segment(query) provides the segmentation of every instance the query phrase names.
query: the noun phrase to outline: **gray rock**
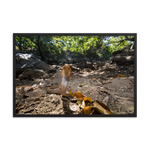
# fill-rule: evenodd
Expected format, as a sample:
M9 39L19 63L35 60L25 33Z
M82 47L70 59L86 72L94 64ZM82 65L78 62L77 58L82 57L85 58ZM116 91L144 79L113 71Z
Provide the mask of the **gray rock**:
M27 54L17 53L16 56L16 72L17 76L23 72L24 71L30 68L35 69L40 69L44 71L48 71L52 69L51 68L50 65L49 65L43 61L42 61L35 56L35 55L31 53L32 54Z
M47 75L45 71L44 73L44 71L39 69L29 68L30 69L25 69L27 70L23 71L23 73L18 76L19 79L30 78L35 78L41 76L46 76Z

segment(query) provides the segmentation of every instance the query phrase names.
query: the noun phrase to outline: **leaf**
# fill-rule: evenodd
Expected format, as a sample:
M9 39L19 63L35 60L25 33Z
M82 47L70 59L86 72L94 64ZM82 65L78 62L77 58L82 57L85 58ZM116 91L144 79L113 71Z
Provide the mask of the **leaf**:
M129 86L128 86L129 89L133 87Z
M32 87L26 91L30 92L28 91L34 91L34 88Z
M113 78L117 78L118 76L118 74L114 74L113 77Z
M26 86L29 87L31 87L31 85Z
M106 96L103 100L102 102L107 105L109 98L109 96Z
M68 86L68 90L71 91L74 96L75 91L69 84Z
M98 113L103 114L112 114L112 113L109 108L108 106L101 102L97 100L95 102L94 100L93 106L95 107L93 107Z
M81 71L77 74L85 74L83 73L85 72Z
M119 74L117 75L121 77L127 77L125 75Z
M81 108L85 108L85 101L82 101L81 106Z
M77 99L77 104L78 102L79 107L81 107L81 100L79 99Z
M78 86L81 87L82 87L86 84L82 84L80 85Z
M71 90L69 92L71 97L72 96L73 98L73 94Z
M102 83L97 80L98 84L101 85Z
M90 97L84 97L83 101L89 101L87 102L92 103L92 101Z
M103 84L107 84L109 82L107 81L103 81Z
M75 92L74 94L74 98L75 97L78 99L83 99L83 97L85 97L82 93L78 92Z
M91 115L94 111L94 109L91 109L94 107L90 106L86 106L88 107L84 107L82 111L82 114L87 114Z

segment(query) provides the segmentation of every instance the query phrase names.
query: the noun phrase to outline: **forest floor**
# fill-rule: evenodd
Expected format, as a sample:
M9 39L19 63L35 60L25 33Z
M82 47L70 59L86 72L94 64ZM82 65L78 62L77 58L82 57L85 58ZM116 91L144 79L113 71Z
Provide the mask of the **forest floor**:
M87 97L90 97L93 102L97 100L107 105L113 114L133 114L134 112L134 65L124 66L117 66L111 65L107 63L104 67L93 70L89 68L79 69L72 69L72 77L69 81L68 88L70 88L76 92L80 92ZM25 79L27 80L22 80L16 79L16 115L23 114L29 115L46 114L44 115L51 114L57 115L72 114L82 114L82 108L78 104L77 100L72 97L67 98L60 95L54 94L47 94L46 87L51 86L55 84L59 86L60 89L60 70L57 68L55 72L49 73L49 78L45 79L42 77L31 80ZM113 70L112 67L117 67ZM56 78L56 74L59 74L57 77Z

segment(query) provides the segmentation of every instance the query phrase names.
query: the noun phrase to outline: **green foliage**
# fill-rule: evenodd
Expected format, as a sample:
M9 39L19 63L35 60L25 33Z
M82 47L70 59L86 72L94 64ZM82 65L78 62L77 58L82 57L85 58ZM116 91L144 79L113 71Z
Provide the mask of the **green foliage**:
M59 40L62 40L58 37L46 36L40 36L39 44L42 52L47 53L49 53L52 58L54 58L54 55L56 60L62 52L62 49L63 45L61 41ZM38 50L38 36L16 36L16 45L17 49L24 51L25 50L29 51L30 50ZM36 51L37 54L39 54L39 51Z
M40 48L42 52L42 53L47 54L54 59L57 59L61 55L64 50L68 50L77 52L80 54L84 54L84 56L89 58L90 62L91 61L94 59L109 59L110 55L111 57L112 52L117 51L124 48L125 46L132 45L130 44L134 42L131 40L133 37L134 36L40 36L39 41ZM26 50L30 52L30 50L34 50L38 53L39 53L38 48L38 36L16 36L16 45L17 49L22 50Z
M109 49L110 53L111 52L117 51L122 49L126 46L130 45L134 42L132 41L126 40L127 37L130 39L134 38L132 37L134 36L127 36L128 37L123 36L113 36L109 37L106 41L106 44Z

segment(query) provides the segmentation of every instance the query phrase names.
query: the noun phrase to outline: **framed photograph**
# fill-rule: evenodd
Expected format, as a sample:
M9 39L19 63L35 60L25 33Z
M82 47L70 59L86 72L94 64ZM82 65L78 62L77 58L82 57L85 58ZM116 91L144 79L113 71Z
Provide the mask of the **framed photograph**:
M137 117L137 41L137 33L66 33L42 33L14 33L13 36L13 116L16 117Z

